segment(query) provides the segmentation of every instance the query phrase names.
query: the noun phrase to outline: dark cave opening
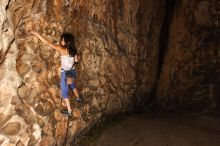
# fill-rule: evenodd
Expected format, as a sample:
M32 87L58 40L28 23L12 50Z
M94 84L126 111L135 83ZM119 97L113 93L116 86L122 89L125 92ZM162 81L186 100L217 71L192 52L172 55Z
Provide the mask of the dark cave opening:
M162 70L164 57L166 54L167 48L168 50L169 36L170 24L171 24L173 16L175 9L176 4L176 0L166 0L166 5L164 17L163 21L163 25L162 25L160 34L159 39L159 57L158 70L157 79L161 78L160 77L161 72Z
M157 99L156 95L158 84L164 63L163 61L167 51L169 42L169 36L170 26L172 21L173 15L175 11L176 4L176 0L166 0L165 5L165 12L163 18L162 24L158 40L158 61L157 72L157 76L155 85L152 90L148 96L148 98L144 99L146 101L143 101L143 106L140 111L159 111L160 109L157 103Z

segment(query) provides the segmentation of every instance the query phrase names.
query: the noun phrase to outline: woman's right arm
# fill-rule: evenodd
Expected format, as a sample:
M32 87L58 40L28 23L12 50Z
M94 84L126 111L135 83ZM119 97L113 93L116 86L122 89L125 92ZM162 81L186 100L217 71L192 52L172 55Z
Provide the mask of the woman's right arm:
M35 35L38 39L39 39L46 45L60 52L64 52L65 50L63 47L56 45L52 43L45 38L35 31L31 31L31 34Z
M74 62L77 64L79 61L80 60L80 56L76 54L74 57Z

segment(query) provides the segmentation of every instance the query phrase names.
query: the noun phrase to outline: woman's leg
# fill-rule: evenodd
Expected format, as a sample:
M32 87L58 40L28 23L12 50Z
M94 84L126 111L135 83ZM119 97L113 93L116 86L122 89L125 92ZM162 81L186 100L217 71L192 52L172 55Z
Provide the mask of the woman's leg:
M77 88L74 88L73 90L76 97L79 98L79 94Z
M61 72L61 92L62 96L64 99L65 103L67 107L68 113L71 113L71 108L69 99L68 90L68 86L66 78L66 76L65 72Z
M78 102L82 102L82 98L81 98L77 89L75 86L75 79L73 79L73 83L71 85L72 90L73 90L76 97L76 101Z
M79 98L79 94L77 88L75 86L75 79L73 79L72 82L71 87L74 92L75 96L78 98Z
M68 112L69 113L73 112L72 111L70 104L69 98L64 98L64 100L66 104Z
M79 98L79 93L76 87L73 89L73 90L76 97ZM75 79L73 79L74 84L77 85L75 83Z
M79 94L77 88L75 86L75 81L77 77L77 73L75 69L73 69L72 72L72 77L73 75L71 87L74 92L75 96L78 98L79 98Z

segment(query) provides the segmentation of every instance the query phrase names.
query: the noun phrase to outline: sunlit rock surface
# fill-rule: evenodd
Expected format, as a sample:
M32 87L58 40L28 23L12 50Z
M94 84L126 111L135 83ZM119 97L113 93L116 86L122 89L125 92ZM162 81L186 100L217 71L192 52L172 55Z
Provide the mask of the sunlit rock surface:
M103 117L126 111L130 111L144 105L147 110L156 104L164 110L215 111L219 108L220 101L219 82L219 7L220 3L216 0L191 1L187 0L170 0L164 1L152 0L54 0L0 0L0 7L0 136L0 145L7 146L39 145L46 146L54 146L71 145L82 134L87 131ZM76 105L74 96L71 91L71 102L74 118L69 119L60 113L63 108L60 93L60 54L44 45L35 37L27 33L30 27L34 29L54 43L59 44L60 35L64 32L69 32L75 35L77 49L81 58L80 63L76 66L78 73L77 86L84 99L83 104Z
M131 110L142 103L155 85L158 62L158 40L160 31L164 8L163 2L150 0L144 1L140 0L136 1L130 0L113 0L107 1L97 0L91 1L77 0L71 0L67 1L57 0L52 1L46 0L2 0L0 10L0 62L0 130L0 144L5 145L31 145L54 146L71 145L80 133L86 131L99 120L103 116ZM77 66L78 75L77 86L84 99L84 103L75 107L74 95L71 96L71 104L74 109L73 114L75 118L68 119L59 112L62 108L60 92L60 54L45 46L36 38L27 33L27 29L31 27L53 42L58 44L60 35L66 31L70 32L75 35L78 52L81 57L80 63Z

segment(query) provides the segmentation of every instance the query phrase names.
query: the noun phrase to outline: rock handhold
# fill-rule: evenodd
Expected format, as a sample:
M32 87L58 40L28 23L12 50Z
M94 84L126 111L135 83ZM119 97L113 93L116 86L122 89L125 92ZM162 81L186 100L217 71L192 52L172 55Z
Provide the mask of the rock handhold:
M21 124L17 122L10 122L12 123L8 123L5 127L1 128L3 129L1 130L3 134L8 135L14 135L18 134L21 129Z
M16 145L17 146L25 146L21 140L19 140Z
M11 104L14 105L21 103L21 102L18 96L13 96L11 100Z
M6 115L2 113L0 113L0 127L1 129L3 125L4 127L4 125L10 118L10 116L8 115Z
M25 99L29 96L30 92L31 91L29 87L25 85L21 86L18 90L18 94L20 98Z

